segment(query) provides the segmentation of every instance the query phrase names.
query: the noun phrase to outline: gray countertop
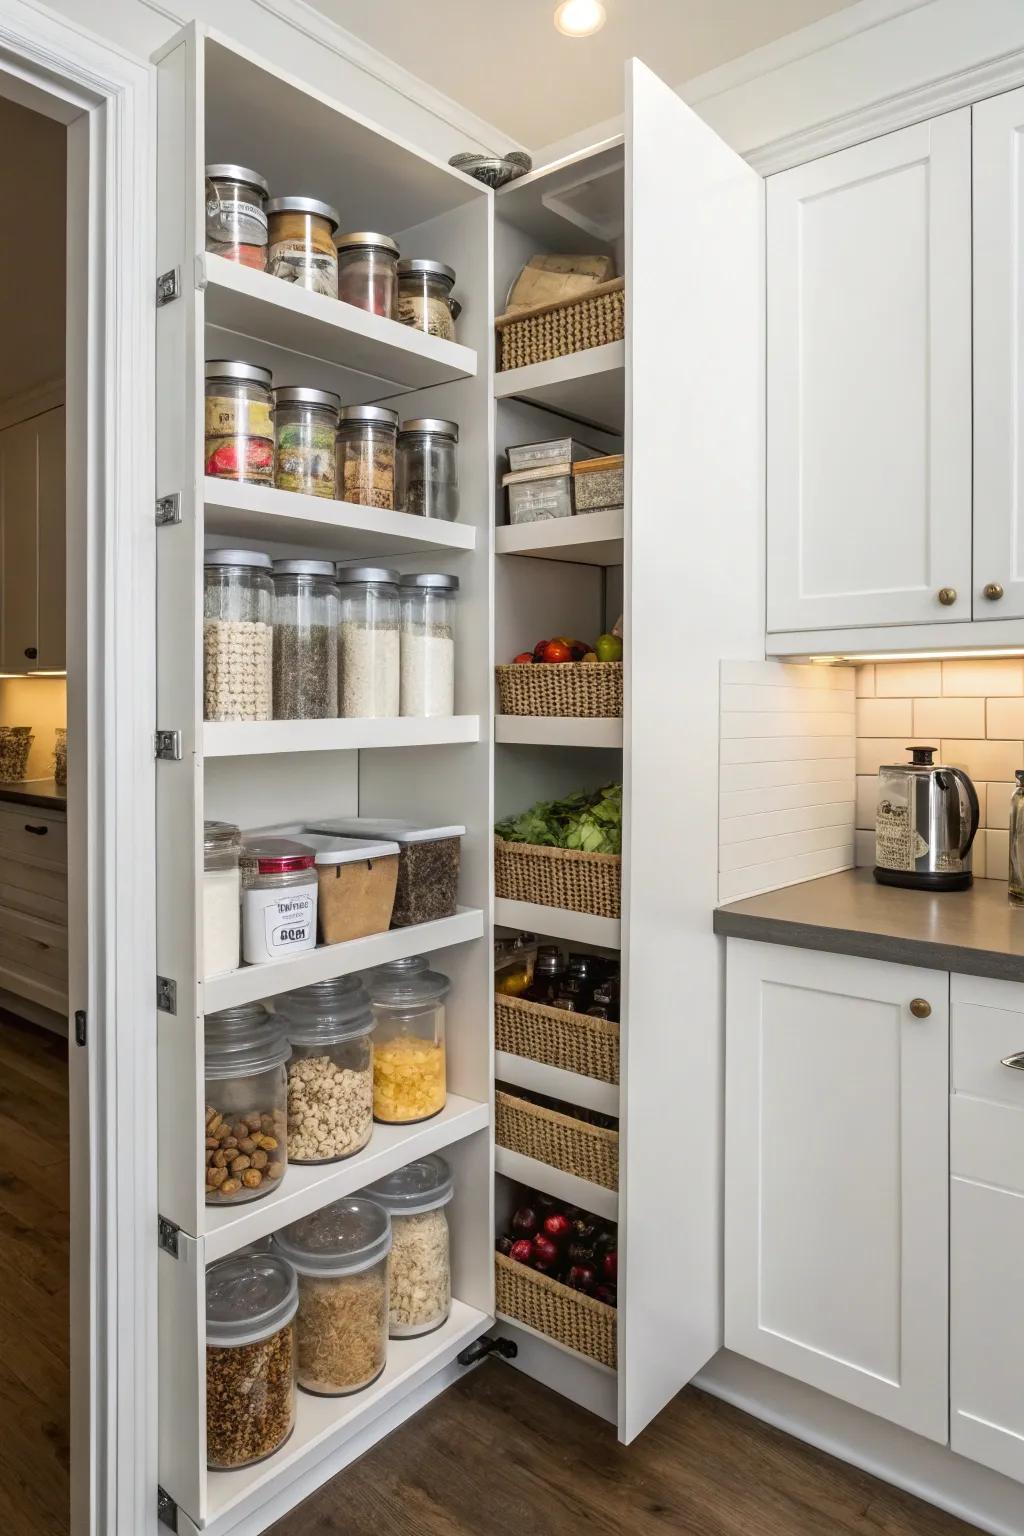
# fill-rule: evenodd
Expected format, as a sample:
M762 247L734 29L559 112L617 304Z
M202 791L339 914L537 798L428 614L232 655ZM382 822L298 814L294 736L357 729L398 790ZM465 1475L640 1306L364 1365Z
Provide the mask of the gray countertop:
M968 891L933 893L879 885L868 868L841 872L720 907L714 912L714 931L723 935L884 960L999 979L1024 981L1024 909L1009 906L1006 882L979 878Z
M18 803L43 809L66 810L66 788L57 786L53 779L41 780L0 781L0 801Z

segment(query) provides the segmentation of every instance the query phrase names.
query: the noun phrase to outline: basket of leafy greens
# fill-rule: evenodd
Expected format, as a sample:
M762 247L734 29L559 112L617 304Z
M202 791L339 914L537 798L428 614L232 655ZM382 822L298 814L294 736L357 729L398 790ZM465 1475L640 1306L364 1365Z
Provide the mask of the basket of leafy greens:
M597 915L618 918L621 910L621 842L622 788L617 783L592 791L581 791L556 801L538 803L521 814L498 823L495 829L495 889L500 897Z

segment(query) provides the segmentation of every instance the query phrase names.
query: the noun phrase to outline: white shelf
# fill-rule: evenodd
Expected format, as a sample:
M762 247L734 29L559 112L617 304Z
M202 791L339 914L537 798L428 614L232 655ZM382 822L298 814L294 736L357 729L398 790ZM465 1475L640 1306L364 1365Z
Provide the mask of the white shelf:
M622 749L623 740L623 723L621 718L580 718L497 715L494 722L496 744L537 745L566 747Z
M374 967L392 960L427 953L482 937L485 917L479 909L459 908L454 916L422 924L399 928L340 944L321 946L286 959L242 968L200 983L202 1011L207 1013L271 997L317 982Z
M473 550L476 546L476 528L466 523L442 521L287 491L207 477L205 481L205 533L238 539L281 542L329 553L334 559L436 551L443 552Z
M445 745L477 742L480 738L480 718L476 714L439 718L357 719L206 722L203 727L203 757L246 757L259 755Z
M241 1206L205 1206L205 1259L208 1264L368 1185L419 1158L438 1151L478 1131L486 1129L490 1120L490 1106L450 1094L444 1110L432 1119L405 1126L375 1124L370 1143L362 1152L340 1163L315 1165L289 1165L278 1192Z
M495 1051L495 1075L497 1080L617 1118L619 1114L619 1086L502 1051Z
M495 1146L495 1171L500 1174L532 1189L537 1189L569 1204L576 1205L602 1219L618 1221L618 1193L501 1146Z
M495 377L496 399L517 398L549 411L563 414L618 435L623 434L625 393L625 342L619 341L592 348L563 357L497 373Z
M621 920L574 912L564 909L502 898L495 898L495 923L521 931L530 931L554 938L611 949L619 949L621 945Z
M495 552L501 555L514 555L602 566L621 565L623 561L623 510L616 509L543 520L531 523L501 526L495 530Z

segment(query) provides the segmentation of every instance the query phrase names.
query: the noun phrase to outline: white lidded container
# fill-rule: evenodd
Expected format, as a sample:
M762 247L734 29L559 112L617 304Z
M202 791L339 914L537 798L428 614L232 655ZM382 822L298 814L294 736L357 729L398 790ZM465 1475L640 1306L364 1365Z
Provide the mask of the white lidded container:
M226 822L206 821L204 825L204 867L202 893L202 976L206 979L238 969L240 961L240 872L239 868L240 832L238 827Z
M451 1311L450 1237L446 1209L453 1197L453 1175L442 1157L430 1154L395 1171L359 1192L383 1206L390 1214L392 1226L392 1246L389 1273L390 1337L395 1338L415 1337L441 1328Z
M385 839L397 843L399 850L398 880L390 927L405 927L455 915L462 840L467 827L456 825L435 827L421 826L400 820L354 817L343 817L307 825L306 833L324 833L355 837Z
M294 1320L298 1305L297 1277L291 1266L280 1255L250 1252L233 1255L210 1266L206 1274L206 1390L207 1464L211 1469L226 1470L247 1466L273 1455L289 1438L294 1427L296 1405Z

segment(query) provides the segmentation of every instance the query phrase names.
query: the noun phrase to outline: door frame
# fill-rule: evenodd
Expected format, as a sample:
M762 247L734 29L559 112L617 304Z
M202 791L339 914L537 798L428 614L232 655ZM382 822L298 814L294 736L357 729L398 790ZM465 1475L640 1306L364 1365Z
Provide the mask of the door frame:
M68 126L67 451L68 473L69 897L69 1067L71 1154L71 1525L73 1536L105 1536L156 1529L156 1169L138 1158L139 1126L156 1123L153 736L155 716L153 453L153 158L155 97L149 68L29 0L0 0L0 94ZM84 1014L85 1045L76 1044L75 1018Z

